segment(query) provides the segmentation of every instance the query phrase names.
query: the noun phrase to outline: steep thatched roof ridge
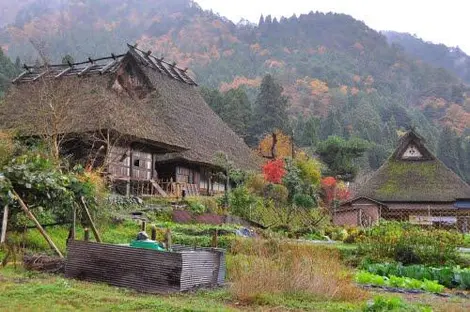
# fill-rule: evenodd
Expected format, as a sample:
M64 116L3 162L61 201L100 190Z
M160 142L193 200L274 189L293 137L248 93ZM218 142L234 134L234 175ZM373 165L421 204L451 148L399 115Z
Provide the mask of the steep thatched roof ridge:
M82 133L103 130L113 130L121 134L144 140L156 146L163 147L173 151L180 151L186 149L185 143L165 121L159 113L153 98L136 99L116 92L110 88L114 80L114 76L103 75L103 76L92 75L85 77L68 77L61 79L54 80L43 79L32 83L16 85L10 89L3 104L0 108L0 124L2 129L14 129L25 135L50 135L54 132L65 133Z
M197 88L168 78L150 68L144 67L143 70L156 90L159 112L164 115L166 121L178 134L184 140L188 150L180 153L170 154L161 156L158 160L162 161L179 160L183 159L190 162L214 165L214 160L217 152L224 152L237 167L243 169L259 169L260 160L244 142L208 105L202 97Z
M397 149L385 164L377 170L367 182L362 186L358 192L357 197L368 197L381 202L451 202L461 198L470 198L470 186L466 183L456 174L448 168L425 147L421 138L411 130L402 139ZM403 159L404 150L411 144L415 145L418 149L422 156L420 159Z
M0 124L5 128L19 128L29 134L48 133L41 129L52 116L47 103L63 104L64 120L61 124L61 133L75 133L105 129L109 129L169 147L175 152L162 157L160 161L183 160L197 164L217 165L214 158L218 152L224 152L236 167L243 169L258 169L261 161L252 151L207 104L200 94L193 79L187 75L188 71L129 45L127 54L118 56L114 59L104 58L87 62L43 67L29 68L15 80L15 85L9 93L4 106L0 108ZM32 118L40 108L45 110L42 118Z

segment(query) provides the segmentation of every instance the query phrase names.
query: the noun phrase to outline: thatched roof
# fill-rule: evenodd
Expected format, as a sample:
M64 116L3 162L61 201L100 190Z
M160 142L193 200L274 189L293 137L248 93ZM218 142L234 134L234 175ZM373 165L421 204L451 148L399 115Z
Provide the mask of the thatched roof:
M374 173L371 177L358 191L357 197L367 197L382 202L453 202L457 199L466 198L470 198L470 186L464 182L461 178L448 168L426 148L424 140L418 135L414 131L410 131L402 137L396 150L386 163Z
M65 108L68 123L63 123L64 133L90 131L108 128L129 135L173 148L173 153L163 156L160 161L181 160L200 164L217 165L214 161L217 152L224 152L237 167L245 169L256 169L260 161L249 148L211 109L201 96L193 79L190 78L186 71L155 57L130 45L128 53L110 59L106 58L85 63L51 66L47 69L43 68L28 69L14 81L15 85L9 93L4 106L0 108L0 124L7 128L27 129L30 134L35 134L50 117L50 111L46 118L25 121L35 115L39 107L49 108L50 97ZM84 69L99 62L100 66ZM29 117L25 119L25 112L29 112ZM61 75L67 68L73 68Z

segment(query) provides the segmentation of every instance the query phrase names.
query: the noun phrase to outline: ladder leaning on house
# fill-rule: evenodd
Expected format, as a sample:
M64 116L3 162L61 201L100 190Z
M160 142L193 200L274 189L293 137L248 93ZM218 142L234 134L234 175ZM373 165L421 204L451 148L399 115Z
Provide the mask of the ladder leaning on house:
M164 197L168 197L168 195L160 186L157 182L152 179L153 180L150 180L151 183L154 188L158 193L160 196Z

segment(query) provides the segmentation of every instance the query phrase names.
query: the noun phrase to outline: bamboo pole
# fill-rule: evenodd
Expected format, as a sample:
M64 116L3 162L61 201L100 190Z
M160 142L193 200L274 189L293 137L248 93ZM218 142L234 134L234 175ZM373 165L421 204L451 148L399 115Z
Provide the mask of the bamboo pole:
M102 242L100 235L93 221L90 213L86 204L85 199L82 195L81 199L86 215L90 223L91 228L95 237L96 241L100 243Z
M74 203L73 210L72 227L72 231L71 240L75 240L76 238L76 206Z
M4 244L6 240L7 225L8 223L9 208L8 205L5 205L4 209L2 225L2 229L0 239L0 244Z
M22 209L26 214L35 224L37 228L41 234L46 240L52 249L58 254L60 258L64 258L64 257L52 240L45 231L41 225L35 217L21 198L14 189L12 194L16 197L19 204Z

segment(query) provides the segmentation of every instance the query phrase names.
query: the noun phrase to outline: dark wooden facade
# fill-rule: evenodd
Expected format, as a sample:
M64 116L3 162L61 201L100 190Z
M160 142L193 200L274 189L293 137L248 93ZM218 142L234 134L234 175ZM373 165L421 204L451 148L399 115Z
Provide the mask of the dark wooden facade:
M211 195L224 192L225 188L225 183L216 177L217 170L207 166L191 164L186 162L174 162L160 163L156 160L157 156L162 154L164 151L152 149L144 145L131 145L125 146L115 146L110 149L107 170L109 177L113 182L116 187L115 190L119 193L127 195L148 196L162 196L181 197L184 191L186 195L190 196L203 195Z

